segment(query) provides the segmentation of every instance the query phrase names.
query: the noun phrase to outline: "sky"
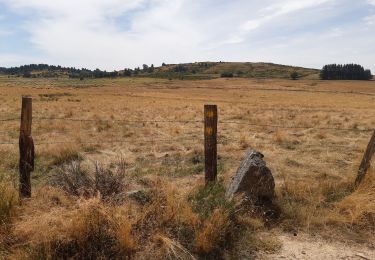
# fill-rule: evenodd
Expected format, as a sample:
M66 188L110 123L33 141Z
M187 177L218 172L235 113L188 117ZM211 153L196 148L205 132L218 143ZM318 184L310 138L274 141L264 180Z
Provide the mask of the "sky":
M33 63L43 63L81 68L112 70L137 67L143 64L179 63L201 61L224 61L269 62L314 68L321 68L324 64L335 63L359 63L375 72L375 0L176 0L0 0L0 67L7 67Z

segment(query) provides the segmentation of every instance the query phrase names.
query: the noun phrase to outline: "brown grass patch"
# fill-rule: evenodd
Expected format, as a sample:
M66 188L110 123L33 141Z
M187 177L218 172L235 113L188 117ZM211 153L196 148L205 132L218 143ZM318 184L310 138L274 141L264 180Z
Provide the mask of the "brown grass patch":
M365 229L375 230L375 172L373 169L365 178L361 184L354 192L337 203L335 211L329 216L329 221L339 225L343 225Z

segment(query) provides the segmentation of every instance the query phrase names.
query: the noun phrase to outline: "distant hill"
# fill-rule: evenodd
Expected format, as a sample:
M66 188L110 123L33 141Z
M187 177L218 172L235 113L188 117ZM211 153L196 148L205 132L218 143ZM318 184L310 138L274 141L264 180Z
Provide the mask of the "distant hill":
M318 79L320 70L282 65L270 63L233 62L196 62L198 63L175 64L165 65L155 69L152 74L161 76L170 75L170 76L183 75L188 78L200 78L198 77L207 78L214 78L223 76L226 77L238 77L261 78L290 78L291 72L297 72L300 78L311 78Z
M320 70L269 63L233 62L194 62L196 63L173 64L164 64L159 67L144 65L142 68L128 69L110 72L98 70L80 69L58 66L53 66L45 64L33 64L9 68L0 68L0 74L31 78L46 77L67 77L85 79L85 78L126 77L134 76L143 77L150 77L176 79L209 79L221 77L265 78L290 78L291 72L296 72L300 78L311 79L319 79Z

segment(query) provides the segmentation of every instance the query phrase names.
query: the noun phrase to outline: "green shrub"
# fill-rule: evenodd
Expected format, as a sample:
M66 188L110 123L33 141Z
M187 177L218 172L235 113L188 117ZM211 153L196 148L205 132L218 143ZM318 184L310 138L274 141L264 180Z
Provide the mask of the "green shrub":
M221 77L224 78L233 78L234 77L233 73L229 72L223 72L222 74L221 72Z
M223 180L219 180L218 182L210 184L209 185L200 187L198 190L189 196L189 202L192 204L193 210L203 218L209 217L216 209L223 208L230 212L234 211L234 202L229 201L225 198L225 194L226 190L224 185Z
M293 80L297 80L300 76L298 72L295 71L290 74L290 78Z

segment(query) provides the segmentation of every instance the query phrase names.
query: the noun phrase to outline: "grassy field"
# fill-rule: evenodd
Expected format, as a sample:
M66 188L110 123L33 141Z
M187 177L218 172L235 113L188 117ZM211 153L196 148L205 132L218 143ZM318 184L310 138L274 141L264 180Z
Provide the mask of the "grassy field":
M195 62L197 63L177 64L170 64L155 68L154 72L149 74L148 76L154 76L164 78L179 78L183 77L185 79L211 79L220 78L223 73L231 74L235 77L246 78L263 78L270 79L274 78L278 79L282 78L289 79L292 72L298 73L298 76L305 79L319 79L319 70L306 68L269 63L264 63L260 62L256 63L252 62ZM147 73L142 75L146 77Z
M263 79L170 80L146 78L130 78L94 80L46 79L28 79L0 77L0 257L14 259L23 258L34 259L71 257L79 259L83 256L98 257L112 255L114 259L128 257L137 259L158 258L221 258L232 259L262 251L278 252L281 243L273 238L259 240L257 233L280 232L318 234L326 239L343 240L375 247L375 186L373 170L360 188L354 192L353 185L357 170L375 124L375 82ZM281 216L271 220L249 210L233 213L233 207L223 199L224 188L236 170L246 150L251 147L262 152L276 180L277 197L274 203ZM19 118L22 95L31 95L33 99L33 136L36 147L36 169L32 174L33 198L18 204L16 188L17 180ZM217 104L219 111L219 185L203 189L203 104Z

